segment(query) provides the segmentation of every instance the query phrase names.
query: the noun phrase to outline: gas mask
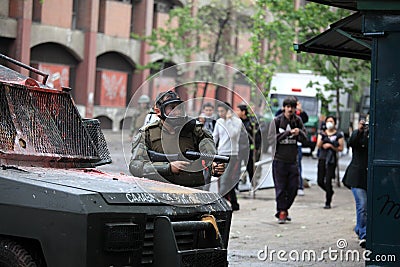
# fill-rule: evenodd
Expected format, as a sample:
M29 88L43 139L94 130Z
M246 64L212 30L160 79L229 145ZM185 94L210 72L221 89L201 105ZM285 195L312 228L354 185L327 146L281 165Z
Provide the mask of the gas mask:
M178 128L183 127L189 120L188 116L186 114L185 107L182 100L181 100L177 98L171 98L163 102L160 106L161 115L160 116L162 120L163 120L169 125L175 129Z
M196 120L191 118L186 115L185 108L183 103L181 103L177 105L173 103L169 106L165 106L164 111L166 115L165 123L166 123L172 127L173 127L175 131L178 131L184 133L188 133L193 131L195 127L196 123Z

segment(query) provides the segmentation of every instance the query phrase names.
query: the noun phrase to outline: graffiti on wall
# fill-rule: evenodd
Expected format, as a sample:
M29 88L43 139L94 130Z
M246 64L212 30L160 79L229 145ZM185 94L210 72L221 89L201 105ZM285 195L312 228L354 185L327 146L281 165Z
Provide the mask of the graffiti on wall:
M48 73L49 75L47 82L47 85L51 87L59 89L62 87L69 87L69 81L70 67L66 65L55 64L43 63L39 63L38 66L39 70L40 70L45 73Z
M126 107L127 81L127 73L107 70L108 71L104 70L100 72L101 76L100 87L100 96L97 104L104 106L117 107Z

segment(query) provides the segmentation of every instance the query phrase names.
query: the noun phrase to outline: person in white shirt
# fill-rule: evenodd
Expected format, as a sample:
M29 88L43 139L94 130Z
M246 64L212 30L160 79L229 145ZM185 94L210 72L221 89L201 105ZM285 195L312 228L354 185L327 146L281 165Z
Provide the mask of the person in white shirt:
M242 126L242 122L232 110L230 104L225 102L218 105L217 111L220 118L216 122L213 134L214 141L217 145L217 150L219 155L230 156L230 161L226 170L219 180L219 191L231 204L233 210L239 210L239 204L236 197L235 188L239 180L240 174L240 162L238 161L239 139Z

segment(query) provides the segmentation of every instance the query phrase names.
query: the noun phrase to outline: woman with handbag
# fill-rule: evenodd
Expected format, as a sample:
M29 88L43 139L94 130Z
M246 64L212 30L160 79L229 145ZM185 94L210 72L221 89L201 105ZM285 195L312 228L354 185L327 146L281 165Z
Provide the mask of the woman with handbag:
M333 116L327 116L325 120L326 127L325 131L318 135L317 146L320 150L318 165L318 176L317 180L318 184L326 193L326 199L324 209L331 209L331 203L334 192L332 188L332 179L335 178L335 170L337 166L337 152L342 151L344 144L343 138L343 134L338 132L336 128L336 118Z

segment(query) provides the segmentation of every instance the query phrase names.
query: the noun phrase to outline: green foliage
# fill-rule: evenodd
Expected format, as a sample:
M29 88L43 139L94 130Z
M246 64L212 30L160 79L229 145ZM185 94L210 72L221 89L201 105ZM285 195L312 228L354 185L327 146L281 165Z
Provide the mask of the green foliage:
M176 7L170 10L169 14L169 18L164 27L157 28L153 30L150 36L139 36L132 33L132 38L143 40L149 44L151 48L148 54L160 54L165 62L170 62L177 58L183 61L190 61L193 55L201 53L206 53L210 61L215 62L222 60L221 59L234 61L235 53L234 49L230 43L230 36L234 30L244 27L240 21L235 19L236 14L246 7L240 0L231 0L225 1L211 0L209 4L205 5L198 9L197 16L192 16L192 6L190 3L181 7ZM142 66L145 68L151 66Z
M313 54L302 53L299 61L299 65L309 68L322 75L327 77L330 82L330 85L326 85L321 89L326 92L319 94L323 104L323 108L322 112L329 115L328 104L334 101L333 105L336 110L336 115L340 121L340 108L343 106L339 98L341 94L349 94L355 101L359 101L364 89L369 82L369 63L362 60L336 57L332 56ZM349 15L349 11L343 9L339 9L313 3L305 5L299 12L299 42L302 42L317 35L323 30L327 29L329 25Z
M190 61L193 55L206 53L210 61L217 62L234 62L263 93L268 97L272 76L275 71L295 72L301 69L309 69L328 78L331 84L324 88L321 86L321 99L326 105L339 95L345 93L350 93L356 100L360 98L362 90L369 84L369 63L359 60L304 53L298 54L293 50L293 42L300 43L313 37L327 29L329 25L350 14L348 10L333 8L325 5L310 3L295 9L293 0L256 0L253 9L253 14L250 19L244 15L247 7L239 0L210 0L208 4L198 9L197 16L192 16L192 8L190 4L172 9L169 14L169 19L163 28L154 29L149 37L132 36L137 39L146 41L151 47L150 53L162 54L163 62L170 62L179 57L182 61ZM235 47L231 43L231 35L251 31L251 49L239 57ZM213 70L201 70L197 75L216 75ZM139 68L161 68L153 63ZM338 101L335 106L341 107ZM322 91L329 91L330 95Z
M172 61L175 56L185 59L190 59L191 55L201 52L201 49L196 42L192 41L197 39L198 34L202 27L201 22L198 17L193 17L191 14L191 5L187 5L185 6L172 9L169 14L169 18L165 26L153 30L150 36L143 38L151 47L150 54L156 53L161 54L164 62Z
M295 71L299 69L311 69L316 73L327 77L330 82L330 84L320 88L320 97L323 103L324 113L328 114L327 105L335 100L336 111L338 118L340 115L339 109L342 105L339 101L340 94L350 94L355 100L359 100L363 90L369 82L369 62L358 60L324 55L303 53L297 56L297 62L291 59L295 57L292 42L303 42L317 35L328 28L331 24L351 14L349 10L334 8L324 5L313 3L308 3L295 11L294 0L271 0L267 2L269 10L273 13L274 21L268 27L274 27L279 34L275 36L274 45L273 49L277 51L273 56L278 56L281 63L276 69L280 71Z

